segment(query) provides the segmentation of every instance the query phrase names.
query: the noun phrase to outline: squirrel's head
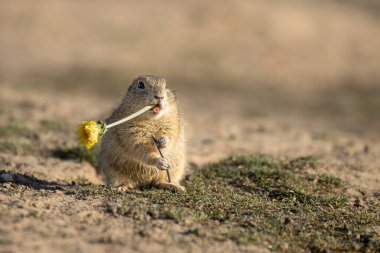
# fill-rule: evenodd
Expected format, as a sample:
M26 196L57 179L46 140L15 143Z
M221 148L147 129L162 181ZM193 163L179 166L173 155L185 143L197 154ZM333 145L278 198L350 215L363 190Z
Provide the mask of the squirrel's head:
M155 105L154 107L142 115L143 117L148 118L158 118L160 117L170 110L171 103L173 98L172 92L166 88L166 80L160 77L149 75L142 75L135 79L129 87L126 95L124 100L124 104L132 111L136 111L148 105Z

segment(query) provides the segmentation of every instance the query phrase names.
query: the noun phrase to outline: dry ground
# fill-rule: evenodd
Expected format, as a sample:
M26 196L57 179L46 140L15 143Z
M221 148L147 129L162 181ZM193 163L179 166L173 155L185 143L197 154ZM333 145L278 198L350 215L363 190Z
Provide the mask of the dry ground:
M3 183L1 187L1 248L6 252L29 251L33 252L68 251L86 252L90 250L96 252L121 249L140 252L150 251L154 252L203 251L209 252L230 251L266 252L251 244L242 245L229 241L221 242L187 233L188 226L169 220L114 216L104 211L102 195L79 198L69 190L71 182L81 183L87 181L97 184L101 183L94 169L90 164L76 160L62 160L54 156L54 149L64 150L77 145L72 132L76 122L82 120L84 114L89 118L99 118L112 108L114 101L100 97L77 95L59 95L49 92L24 92L21 96L18 90L1 88L1 108L9 108L1 111L1 122L6 122L2 127L1 157L1 171L10 171L14 176L17 183ZM378 199L380 195L380 176L379 167L380 147L378 139L320 127L298 119L265 117L261 116L247 117L226 113L234 103L212 109L212 105L206 110L201 110L183 95L181 102L188 124L188 141L189 173L206 163L216 161L232 154L260 153L283 159L290 159L302 156L314 156L318 161L318 166L308 169L310 174L326 173L341 177L345 182L343 192L354 199L374 197Z

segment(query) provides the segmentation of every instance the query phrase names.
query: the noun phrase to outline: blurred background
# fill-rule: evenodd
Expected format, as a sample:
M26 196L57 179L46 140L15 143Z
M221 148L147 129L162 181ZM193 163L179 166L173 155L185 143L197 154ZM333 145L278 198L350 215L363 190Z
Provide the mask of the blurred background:
M37 0L5 0L0 2L0 86L19 90L49 90L54 92L92 94L119 98L133 78L141 74L154 74L166 77L171 87L194 109L212 108L228 113L242 115L247 118L260 116L302 119L308 122L316 122L345 131L360 134L378 135L380 126L380 0L251 0L189 1L85 0L81 1Z

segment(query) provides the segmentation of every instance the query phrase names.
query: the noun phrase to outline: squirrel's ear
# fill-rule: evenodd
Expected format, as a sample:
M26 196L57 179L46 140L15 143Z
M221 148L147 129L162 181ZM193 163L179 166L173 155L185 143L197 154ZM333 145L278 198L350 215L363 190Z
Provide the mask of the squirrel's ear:
M132 83L128 88L128 92L132 90L133 86L134 83Z

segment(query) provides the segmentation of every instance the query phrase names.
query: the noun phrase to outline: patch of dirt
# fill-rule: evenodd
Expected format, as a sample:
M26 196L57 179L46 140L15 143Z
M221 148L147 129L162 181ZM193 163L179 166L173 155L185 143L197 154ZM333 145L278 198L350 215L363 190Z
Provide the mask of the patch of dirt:
M112 250L128 250L136 252L163 252L220 252L224 251L257 252L267 251L252 245L239 245L229 241L222 242L187 234L183 227L171 221L159 220L137 220L126 217L116 218L103 212L102 200L98 198L75 199L64 189L76 182L86 181L96 184L102 184L93 167L89 163L72 160L62 160L51 155L51 151L59 147L77 146L73 131L76 123L84 119L95 119L104 117L118 102L106 98L77 95L27 91L19 92L13 89L1 88L0 93L0 121L4 123L12 121L38 133L37 152L33 155L4 152L0 153L0 169L3 173L10 172L17 183L3 183L0 202L1 230L0 246L7 252L48 252L87 251L101 252ZM231 102L225 105L214 105L205 99L201 105L206 106L208 110L201 110L193 102L192 94L182 94L180 100L184 115L187 120L189 173L207 163L216 161L232 154L260 153L286 159L301 156L314 156L318 161L318 165L310 173L328 173L342 178L346 183L346 193L355 196L371 195L380 193L380 147L376 139L331 129L313 124L299 118L273 117L259 116L247 117L238 113L241 101L227 97L220 97ZM61 126L44 129L41 123L49 121Z

